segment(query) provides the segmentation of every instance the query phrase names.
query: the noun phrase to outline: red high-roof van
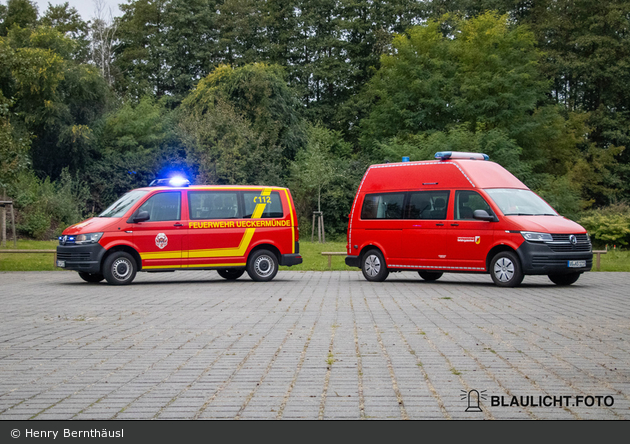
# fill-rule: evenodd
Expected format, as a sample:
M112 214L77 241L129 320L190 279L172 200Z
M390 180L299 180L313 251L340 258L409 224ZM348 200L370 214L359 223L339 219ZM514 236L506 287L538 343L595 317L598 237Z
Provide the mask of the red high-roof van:
M592 267L592 247L588 233L582 226L559 215L555 210L508 171L481 153L441 152L434 156L439 160L380 164L371 166L364 175L352 205L347 234L347 265L361 268L366 280L383 282L391 271L417 271L423 279L430 281L440 278L444 272L489 273L497 286L517 287L526 275L547 275L556 285L570 285Z

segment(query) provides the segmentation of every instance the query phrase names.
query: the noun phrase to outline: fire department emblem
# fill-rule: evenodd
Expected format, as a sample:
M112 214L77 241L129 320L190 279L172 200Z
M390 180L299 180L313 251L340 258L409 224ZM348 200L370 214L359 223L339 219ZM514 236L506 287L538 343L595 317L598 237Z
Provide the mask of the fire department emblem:
M159 233L156 237L155 240L156 246L161 249L162 249L167 246L168 242L168 240L167 236L163 233Z

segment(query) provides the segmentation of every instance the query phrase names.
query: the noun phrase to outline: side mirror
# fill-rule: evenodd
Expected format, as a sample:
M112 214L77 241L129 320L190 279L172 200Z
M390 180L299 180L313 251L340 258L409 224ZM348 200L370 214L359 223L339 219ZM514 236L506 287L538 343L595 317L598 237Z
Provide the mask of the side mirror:
M493 215L489 215L487 211L479 209L480 210L475 210L473 213L473 218L477 220L490 221L496 221L496 217Z
M133 218L133 222L135 223L142 222L146 221L150 219L150 215L148 211L141 211Z

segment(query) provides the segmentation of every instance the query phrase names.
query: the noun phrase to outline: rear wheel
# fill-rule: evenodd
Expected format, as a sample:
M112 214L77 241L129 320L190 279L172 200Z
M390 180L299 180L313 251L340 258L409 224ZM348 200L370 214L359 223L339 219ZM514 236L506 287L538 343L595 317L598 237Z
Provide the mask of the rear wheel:
M223 278L229 280L235 280L242 276L244 274L245 270L241 269L221 269L217 270L218 274Z
M384 258L382 254L379 250L373 249L368 251L362 256L361 267L364 277L369 281L378 282L384 281L388 276L389 272L386 266Z
M419 271L418 273L423 280L428 281L434 281L442 277L443 273L441 272L437 272Z
M548 275L549 279L555 284L559 286L567 286L572 284L576 282L580 277L581 273L569 273L571 274L552 275Z
M109 255L105 260L103 267L103 274L108 283L114 285L126 285L131 283L135 278L137 267L134 258L129 254L123 251L116 251Z
M515 253L508 251L503 251L495 255L490 264L490 273L493 280L496 285L502 287L515 287L521 284L524 277L519 260Z
M79 276L85 281L91 283L97 283L102 281L105 277L101 274L96 273L78 272Z
M255 281L271 281L277 273L278 269L278 260L275 254L268 250L261 249L263 250L258 250L251 254L248 260L246 270L251 279Z

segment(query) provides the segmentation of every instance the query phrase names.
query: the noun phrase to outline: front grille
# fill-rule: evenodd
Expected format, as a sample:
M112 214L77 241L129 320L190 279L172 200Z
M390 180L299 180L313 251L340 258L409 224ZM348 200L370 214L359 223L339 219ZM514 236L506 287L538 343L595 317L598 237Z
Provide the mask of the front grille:
M586 260L586 267L592 267L592 258L576 257L575 256L571 257L535 255L532 258L532 266L540 268L554 266L559 266L566 267L569 260Z
M590 252L592 247L591 243L586 234L575 234L577 242L574 246L571 242L570 239L571 234L552 234L553 241L545 244L553 251L556 252Z
M73 252L69 253L65 252L58 252L57 255L57 259L71 262L74 261L91 261L91 252Z

